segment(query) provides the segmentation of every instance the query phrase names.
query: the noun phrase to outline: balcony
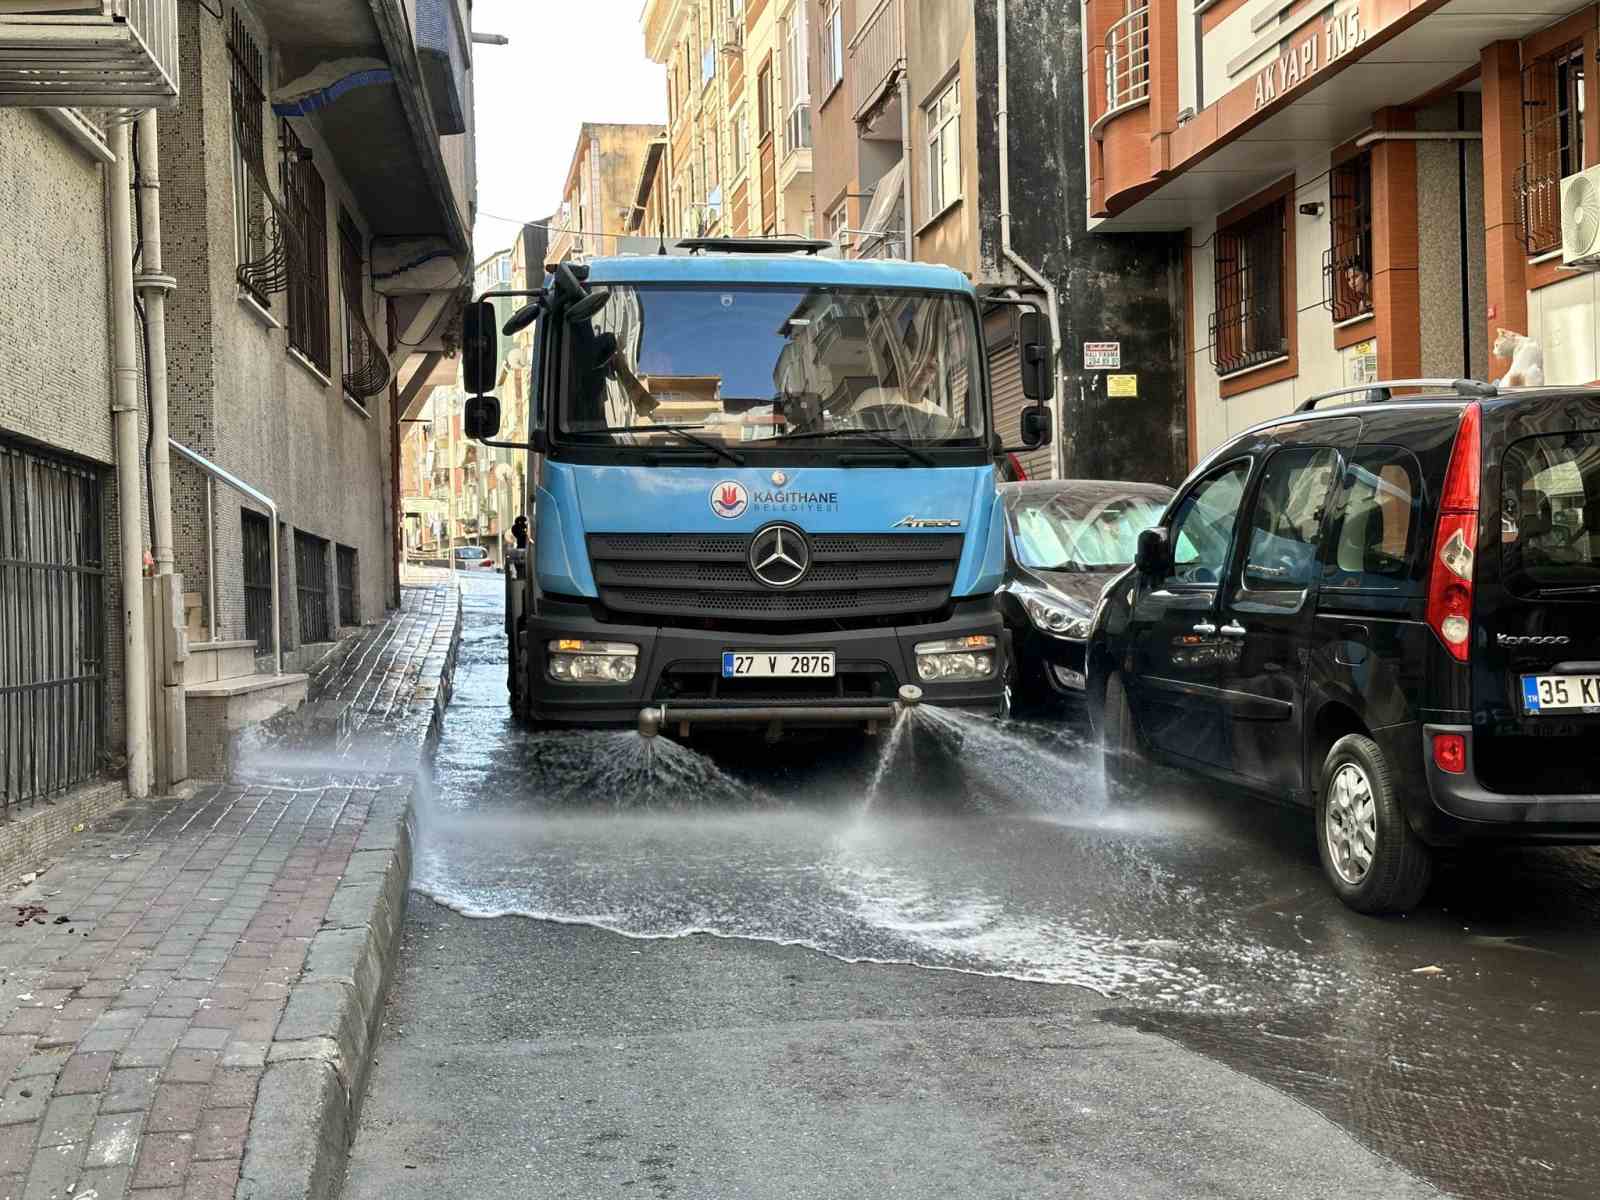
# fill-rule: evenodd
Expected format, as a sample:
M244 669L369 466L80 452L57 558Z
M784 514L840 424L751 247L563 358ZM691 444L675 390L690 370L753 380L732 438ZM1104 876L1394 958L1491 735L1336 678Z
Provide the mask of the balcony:
M1104 51L1105 109L1091 130L1097 136L1108 120L1131 108L1148 103L1150 81L1149 68L1149 11L1147 6L1132 10L1113 24L1107 32Z
M177 0L0 0L0 106L101 108L119 110L176 107L179 98Z
M901 0L883 0L863 24L848 46L851 93L858 99L854 118L859 122L869 117L892 91L905 65L905 53L902 39Z

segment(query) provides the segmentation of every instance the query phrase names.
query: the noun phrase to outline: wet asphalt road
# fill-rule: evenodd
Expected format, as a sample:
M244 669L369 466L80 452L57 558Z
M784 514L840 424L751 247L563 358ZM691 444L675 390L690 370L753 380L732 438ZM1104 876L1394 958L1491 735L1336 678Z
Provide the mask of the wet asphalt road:
M1306 815L1187 786L1108 806L1070 730L963 726L959 761L950 763L946 722L912 723L892 754L866 744L767 749L758 738L714 747L713 761L663 742L650 753L632 733L532 737L507 721L498 579L467 579L465 643L421 836L405 943L347 1186L347 1200L492 1192L536 1196L1347 1196L1594 1197L1600 1175L1600 856L1589 850L1514 850L1447 862L1425 908L1406 920L1378 921L1348 913L1323 888Z

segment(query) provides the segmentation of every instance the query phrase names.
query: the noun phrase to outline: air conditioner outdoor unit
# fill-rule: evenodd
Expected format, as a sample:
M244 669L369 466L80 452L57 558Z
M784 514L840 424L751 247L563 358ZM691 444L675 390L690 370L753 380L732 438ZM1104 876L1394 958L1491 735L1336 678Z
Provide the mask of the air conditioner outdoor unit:
M124 111L175 107L179 101L177 0L0 0L0 107L83 107Z
M1567 265L1600 265L1600 165L1561 179L1562 260Z

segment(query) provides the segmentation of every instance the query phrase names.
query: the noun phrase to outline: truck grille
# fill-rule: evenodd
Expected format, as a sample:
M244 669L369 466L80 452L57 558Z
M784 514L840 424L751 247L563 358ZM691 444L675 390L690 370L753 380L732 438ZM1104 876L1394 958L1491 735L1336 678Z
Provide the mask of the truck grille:
M598 535L587 539L600 599L611 611L673 617L720 617L744 621L829 620L932 612L949 603L964 540L959 534L811 535L812 569L794 589L776 592L760 583L747 568L750 535Z

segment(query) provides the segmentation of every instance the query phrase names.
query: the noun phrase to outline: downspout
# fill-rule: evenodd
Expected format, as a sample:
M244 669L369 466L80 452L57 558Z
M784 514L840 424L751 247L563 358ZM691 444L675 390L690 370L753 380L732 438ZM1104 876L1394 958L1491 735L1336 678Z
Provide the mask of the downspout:
M1062 368L1063 351L1057 289L1046 277L1023 258L1012 246L1009 168L1008 67L1006 0L996 0L998 77L997 85L1000 192L1000 228L1002 256L1038 287L1045 295L1053 343L1053 371L1055 378L1056 449L1052 453L1054 475L1059 478L1064 474L1060 417L1063 392Z
M902 161L904 165L902 173L902 237L904 256L907 261L916 261L913 237L913 182L910 113L911 99L909 73L909 51L907 15L908 0L900 0L898 16L901 57L900 84Z
M149 673L144 605L142 506L138 420L140 379L136 345L132 260L133 246L130 183L131 130L125 122L117 122L109 131L110 146L117 159L109 175L109 195L114 394L111 406L115 449L124 640L124 689L128 794L135 799L145 798L150 792Z
M163 272L159 166L158 119L155 110L148 110L140 116L136 133L140 151L140 178L135 182L144 194L141 203L141 271L135 282L143 302L148 350L146 367L149 385L150 482L152 491L153 525L151 532L157 575L173 574L174 560L169 443L169 412L165 317L165 296L176 289L176 279ZM209 619L216 625L215 613Z

